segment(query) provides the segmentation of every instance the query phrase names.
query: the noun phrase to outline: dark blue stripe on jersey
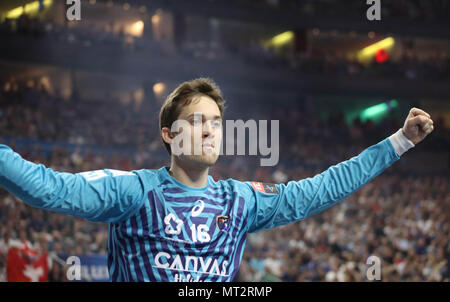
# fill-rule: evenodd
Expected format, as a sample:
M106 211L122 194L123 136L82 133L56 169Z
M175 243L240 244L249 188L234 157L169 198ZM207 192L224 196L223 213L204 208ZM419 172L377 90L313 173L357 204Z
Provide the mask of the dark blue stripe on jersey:
M227 196L228 195L230 195L230 192L225 191L223 192L212 192L208 190L209 191L204 192L204 194L210 196L210 198L217 198L221 200Z
M114 271L113 264L113 257L114 253L112 247L112 241L111 228L111 224L109 224L108 229L108 250L107 263L109 274L111 275L113 269ZM112 276L111 279L113 279Z
M148 198L151 209L152 219L152 230L159 230L158 221L158 214L163 215L165 214L163 213L158 212L157 205L156 206L157 201L155 201L154 196L158 195L153 190L148 193Z
M111 252L113 253L113 257L115 265L115 267L109 267L110 272L111 276L111 281L116 282L120 280L121 278L121 273L123 269L119 258L120 252L117 248L115 232L116 231L114 231L116 223L112 223L108 226L110 226L109 231L109 235L111 239L111 248L112 246ZM112 275L111 271L113 271ZM110 253L110 251L107 252Z
M126 274L125 276L127 281L129 282L134 280L133 275L132 265L129 260L128 257L129 254L128 249L128 244L123 237L123 235L121 231L120 230L121 224L116 224L116 230L115 228L117 241L121 244L121 252L122 260L126 265Z
M232 262L234 266L232 278L234 278L235 275L238 271L241 258L243 250L246 240L247 234L246 230L248 218L248 211L245 216L242 220L241 222L241 226L239 228L241 231L241 235L240 233L241 238L238 245L236 249L233 250L232 259L233 257ZM245 200L241 197L239 197L239 207L243 209L245 204Z
M166 180L161 184L157 187L162 187L163 184L171 184L175 186L171 187L164 187L162 190L163 193L171 194L184 193L189 192L184 189L181 188L174 183ZM205 192L202 192L205 194L215 198L222 198L221 193L223 196L224 192L226 194L230 192L227 190L222 190L222 192L218 192L222 188L211 185L210 185Z
M217 208L209 208L205 206L202 211L202 213L208 213L215 214L217 215L222 213L223 209L223 207ZM170 207L178 213L187 213L191 212L192 208L193 207L177 206Z
M213 182L208 188L206 192L204 192L210 195L212 195L222 193L231 193L232 190L222 185L219 185L218 181L217 183L215 183Z
M125 266L121 249L117 240L116 230L117 224L111 224L111 232L113 240L113 246L112 244L115 254L114 258L117 264L117 269L116 267L117 273L117 279L113 281L125 281L126 279L125 270L127 269Z
M227 194L223 194L222 197L222 202L216 201L209 198L206 198L203 196L176 197L169 196L165 195L164 197L166 201L171 202L184 202L188 203L190 202L194 202L198 200L209 201L207 202L213 205L220 206L221 206L225 205L227 201L225 198L226 198Z
M171 194L180 193L184 193L187 191L185 190L177 187L173 188L168 187L163 189L163 193L173 193Z
M143 210L141 217L141 222L144 233L145 238L149 238L151 232L149 229L149 221L146 210ZM150 280L153 281L163 280L158 271L153 269L151 266L151 263L146 253L145 257L149 263L149 269L153 278L153 279ZM150 255L154 256L157 252L157 249L153 247L157 244L153 244L148 239L149 250L150 248ZM149 201L150 208L150 212L153 217L153 219L156 219L157 215L156 210L151 202Z
M123 262L124 262L126 271L126 275L124 276L127 282L133 280L133 278L130 270L132 269L128 260L127 246L126 242L122 239L122 235L120 233L120 226L118 225L116 225L115 231L116 237L118 241L121 245L121 250L120 254Z
M140 238L139 243L141 247L141 252L143 249L144 253L142 255L144 263L144 267L150 280L156 280L156 278L153 272L153 270L151 266L151 262L148 256L148 253L147 248L146 241L143 240L145 239ZM144 238L149 238L149 237L147 210L145 206L140 210L140 221L141 227L143 234L142 234Z
M169 184L173 184L173 182L171 180L167 179L165 180L158 185L158 187L161 187Z
M111 229L111 224L109 225L108 244L108 270L110 278L110 281L115 282L119 279L120 267L120 265L117 260L118 255L117 252L114 247L113 231Z
M246 241L247 233L242 233L241 238L239 242L238 246L233 252L234 259L232 261L233 265L234 263L233 273L230 277L231 280L233 280L237 272L238 272L241 259L243 251L243 247L244 247Z
M113 281L117 281L119 272L120 266L116 259L117 255L118 256L114 246L114 240L113 229L112 231L113 224L109 224L108 229L108 269L110 276L110 280Z
M150 210L152 217L152 225L154 232L161 231L158 225L158 217L165 217L161 215L165 214L160 204L160 200L158 197L156 192L153 190L148 193L148 198L151 209ZM156 245L160 244L163 250L168 250L167 246L164 242L160 242L152 241L154 242L149 242L151 251L154 257L162 249L158 249ZM160 272L161 277L161 281L171 281L168 274L167 274L166 270L162 269L156 269L157 272ZM158 235L156 236L161 236L160 232ZM157 281L159 280L154 280Z
M138 233L137 223L136 219L136 215L135 215L131 217L130 222L132 235L131 239L132 243L131 245L133 254L133 258L136 269L138 280L139 281L145 281L145 278L143 273L141 269L140 257L138 256L145 254L145 250L141 250L141 248L139 244L140 236ZM136 243L135 237L138 241L138 243Z
M228 194L229 196L229 192L215 192L215 193L208 191L206 191L205 194L209 196L211 197L209 198L214 198L221 199L221 200L227 196Z
M143 257L143 262L145 271L149 280L155 280L155 276L153 275L153 271L151 265L148 255L145 243L143 238L139 236L138 238L142 259ZM142 232L142 236L147 239L149 235L148 226L148 220L146 211L147 209L145 203L140 210L139 213L140 228Z
M151 230L149 229L149 225L148 220L144 228L146 233L150 234L152 231L157 232L158 229L159 231L158 222L158 213L155 205L154 194L156 195L156 193L152 190L153 191L149 191L147 195L150 208L151 220ZM158 252L158 248L155 246L159 243L155 242L151 242L150 240L149 245L149 246L152 256L155 257ZM160 281L165 281L167 280L167 276L164 271L160 275ZM159 270L154 270L159 274ZM158 281L156 278L155 280L151 280L154 281ZM160 234L156 234L154 235L158 235Z
M130 258L131 255L131 261L132 267L130 267L132 279L130 280L136 281L142 279L142 273L140 270L139 265L136 261L136 249L135 251L132 235L130 236L127 231L128 228L127 223L129 221L126 221L120 224L120 233L124 242L125 242L126 246L126 257L127 261L130 262L129 258Z

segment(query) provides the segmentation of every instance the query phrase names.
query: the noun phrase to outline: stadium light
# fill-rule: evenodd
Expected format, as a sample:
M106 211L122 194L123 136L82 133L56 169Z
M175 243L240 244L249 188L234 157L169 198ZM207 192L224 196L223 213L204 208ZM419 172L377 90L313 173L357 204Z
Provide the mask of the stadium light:
M10 19L14 19L20 17L23 13L23 8L22 6L13 9L8 12L7 11L6 18Z
M389 54L383 49L381 49L377 51L375 55L375 61L380 64L386 62L389 58Z
M144 28L144 22L141 20L139 20L132 24L129 31L131 35L138 37L142 36L142 35Z
M15 8L11 10L6 13L6 18L11 19L15 19L20 17L23 13L30 14L30 15L35 14L39 12L40 5L39 1L35 1L22 6L20 6ZM44 8L51 6L53 4L53 0L44 0L42 4Z
M367 108L362 111L360 115L361 121L365 121L368 119L378 119L382 117L387 114L390 110L391 108L395 108L398 107L398 101L394 99L393 100L375 105Z
M363 121L368 119L378 117L383 114L387 111L387 105L384 103L376 105L375 105L365 109L366 110L363 110L361 114L361 118Z
M269 40L268 45L270 46L279 47L291 42L294 38L294 32L292 31L287 31L285 32L284 32L275 36Z
M164 83L160 82L156 83L155 83L153 87L154 94L158 97L163 96L161 95L165 92L166 86Z
M151 21L152 19L152 23L154 26L159 24L161 18L158 14L154 14L156 15L153 15Z
M398 101L394 99L390 101L389 105L391 108L395 108L398 107Z
M389 50L394 46L395 42L394 38L390 37L387 38L366 47L365 48L358 52L358 59L361 61L366 61L373 58L376 53L380 50L383 49L384 51L388 51Z
M24 12L27 14L33 13L38 11L40 5L38 1L36 1L31 3L30 3L26 5L25 4L25 8Z

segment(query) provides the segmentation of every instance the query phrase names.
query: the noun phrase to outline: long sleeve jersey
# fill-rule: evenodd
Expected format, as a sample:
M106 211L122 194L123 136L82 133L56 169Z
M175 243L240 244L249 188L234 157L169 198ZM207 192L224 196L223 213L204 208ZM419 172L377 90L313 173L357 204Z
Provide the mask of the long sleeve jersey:
M39 208L83 218L94 222L104 222L109 224L108 248L108 267L111 281L232 281L238 270L245 246L247 234L299 221L335 205L366 184L399 159L401 154L414 145L399 132L366 149L358 155L331 167L313 177L281 184L271 184L259 182L243 182L232 179L215 181L210 175L204 188L188 187L170 175L167 167L129 171L106 169L73 174L55 171L40 164L36 164L25 160L6 145L0 145L0 185L29 205Z

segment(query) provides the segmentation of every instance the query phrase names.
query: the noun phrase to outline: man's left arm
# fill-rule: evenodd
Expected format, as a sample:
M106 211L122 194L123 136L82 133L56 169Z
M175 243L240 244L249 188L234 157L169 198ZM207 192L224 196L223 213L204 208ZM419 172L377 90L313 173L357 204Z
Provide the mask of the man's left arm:
M330 207L347 197L369 182L400 158L406 151L425 138L434 128L432 121L427 113L414 107L410 112L403 127L389 137L366 149L358 155L331 167L316 176L298 181L291 181L287 184L269 184L250 182L246 183L251 192L249 207L249 233L286 224L306 218Z

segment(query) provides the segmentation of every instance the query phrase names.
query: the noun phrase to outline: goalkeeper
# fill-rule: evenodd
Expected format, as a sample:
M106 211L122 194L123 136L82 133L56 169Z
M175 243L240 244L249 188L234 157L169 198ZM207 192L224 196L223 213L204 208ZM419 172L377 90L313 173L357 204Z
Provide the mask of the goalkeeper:
M430 115L416 107L411 109L402 128L378 143L369 147L358 155L331 167L313 177L281 184L269 184L258 182L243 182L231 179L215 181L209 174L209 169L218 159L225 103L219 87L208 78L199 78L180 85L168 96L160 111L161 137L171 157L170 166L157 169L144 169L132 171L122 171L107 169L74 174L54 171L41 164L36 164L25 160L6 145L0 145L0 185L29 205L94 221L109 223L108 254L108 267L111 281L231 281L237 273L243 253L247 234L302 220L334 205L362 187L399 159L401 155L425 138L434 128ZM183 153L179 154L174 152L178 135L196 132L201 131L200 145L193 144L191 148L201 148L200 154ZM179 132L171 130L175 121L185 121L187 126Z

